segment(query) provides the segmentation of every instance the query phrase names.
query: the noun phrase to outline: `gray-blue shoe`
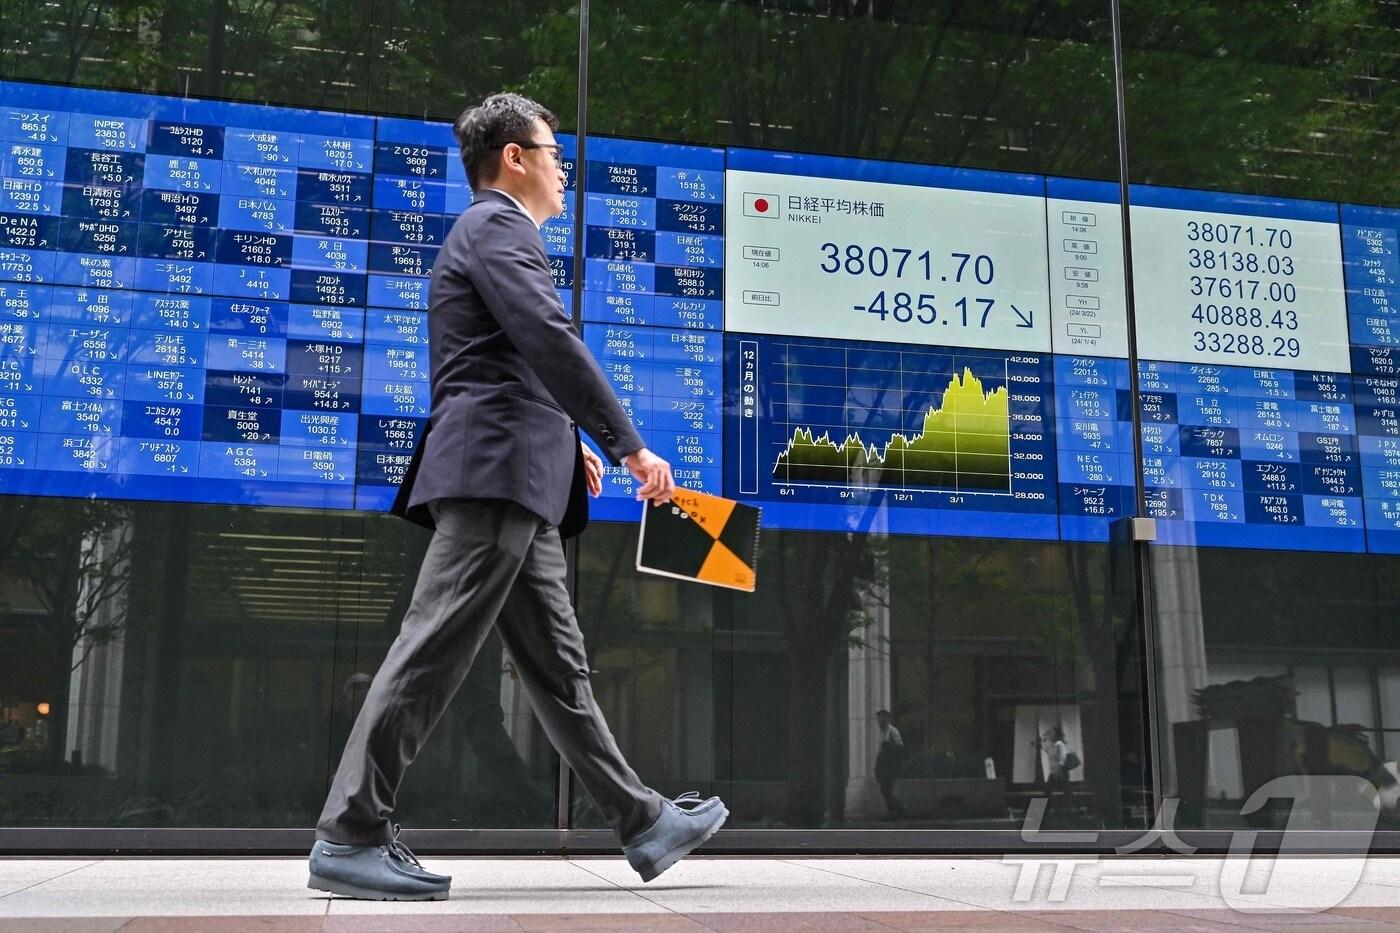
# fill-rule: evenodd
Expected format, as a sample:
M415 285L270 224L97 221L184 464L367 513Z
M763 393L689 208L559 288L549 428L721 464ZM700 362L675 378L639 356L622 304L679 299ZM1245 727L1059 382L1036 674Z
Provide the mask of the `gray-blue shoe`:
M644 882L652 880L716 833L727 819L728 811L718 796L714 796L702 801L696 792L690 791L670 800L663 800L660 815L650 827L623 846L628 862L640 875Z
M388 901L429 900L443 900L448 897L451 877L426 871L407 845L398 841L400 826L394 825L394 840L388 845L346 845L318 840L310 852L308 888L363 899Z

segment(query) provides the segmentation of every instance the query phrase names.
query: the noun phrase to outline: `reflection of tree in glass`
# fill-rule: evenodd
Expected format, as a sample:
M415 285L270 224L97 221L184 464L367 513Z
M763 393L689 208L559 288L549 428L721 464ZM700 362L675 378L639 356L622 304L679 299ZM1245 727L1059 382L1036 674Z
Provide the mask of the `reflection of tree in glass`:
M1002 0L986 3L897 0L614 0L591 4L590 127L593 132L1106 178L1118 176L1107 0ZM137 5L104 0L10 0L0 45L0 76L451 119L467 103L502 85L527 92L569 115L577 89L578 8L560 0L511 0L469 4L472 28L461 28L462 3L367 4L356 0L155 0ZM1394 6L1355 1L1282 7L1267 0L1187 5L1132 1L1123 4L1130 147L1134 180L1399 204L1400 186L1386 148L1400 103L1400 65L1387 46L1400 18Z
M0 578L29 591L44 611L14 616L20 625L28 628L29 641L45 652L36 662L45 666L50 707L48 760L51 766L64 762L71 674L83 665L94 650L120 639L127 626L126 596L133 548L128 506L96 500L51 500L3 495L0 499Z
M572 114L576 90L578 17L572 4L555 0L507 0L495 3L370 3L352 0L158 0L137 4L104 0L14 0L6 5L0 44L0 76L314 107L452 119L467 105L506 84L501 77L557 71L562 98L548 102L562 114ZM573 36L555 61L525 34L560 20L560 31ZM470 7L471 28L463 28L463 6Z
M1107 3L1063 2L939 3L788 0L784 2L604 2L591 5L590 132L658 137L687 142L786 149L906 161L1037 171L1054 164L1073 174L1116 177Z

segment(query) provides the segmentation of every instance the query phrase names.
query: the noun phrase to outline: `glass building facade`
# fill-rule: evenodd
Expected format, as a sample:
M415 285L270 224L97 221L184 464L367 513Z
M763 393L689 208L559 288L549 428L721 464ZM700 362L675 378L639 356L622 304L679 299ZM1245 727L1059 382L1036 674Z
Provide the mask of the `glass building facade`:
M1399 9L1392 3L906 2L899 0L648 0L235 4L222 0L73 5L11 0L0 15L0 852L303 851L367 684L394 638L428 540L425 531L383 514L426 416L425 270L468 192L449 123L495 89L520 90L559 113L571 187L567 213L544 228L560 294L646 438L687 484L764 507L753 595L637 573L638 506L617 470L568 557L597 694L627 757L651 786L722 794L733 815L711 848L734 851L1225 850L1239 828L1274 846L1289 824L1317 847L1400 848L1400 630L1388 622L1400 585L1400 183L1393 150L1400 117ZM400 815L420 852L613 851L616 840L543 734L494 634L399 791Z

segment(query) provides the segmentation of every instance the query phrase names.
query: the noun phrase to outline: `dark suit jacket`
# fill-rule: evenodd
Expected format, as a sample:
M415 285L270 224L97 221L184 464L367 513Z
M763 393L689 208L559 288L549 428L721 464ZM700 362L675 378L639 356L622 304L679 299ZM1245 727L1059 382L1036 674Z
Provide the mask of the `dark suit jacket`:
M598 443L613 464L644 446L598 365L578 335L559 300L539 230L529 217L499 192L483 191L453 225L432 269L429 316L431 392L431 416L391 511L426 527L434 527L426 503L439 498L488 498L514 501L556 525L564 536L582 529L588 510L576 422Z

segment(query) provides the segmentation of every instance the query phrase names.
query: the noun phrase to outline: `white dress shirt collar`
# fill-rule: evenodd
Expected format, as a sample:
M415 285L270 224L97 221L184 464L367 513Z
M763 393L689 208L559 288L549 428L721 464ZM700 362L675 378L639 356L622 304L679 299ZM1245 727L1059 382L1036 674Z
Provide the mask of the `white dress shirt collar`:
M528 217L538 230L541 226L517 198L505 191L501 189L493 187L487 187L482 189L484 191L491 191L499 194L505 197L518 209Z

